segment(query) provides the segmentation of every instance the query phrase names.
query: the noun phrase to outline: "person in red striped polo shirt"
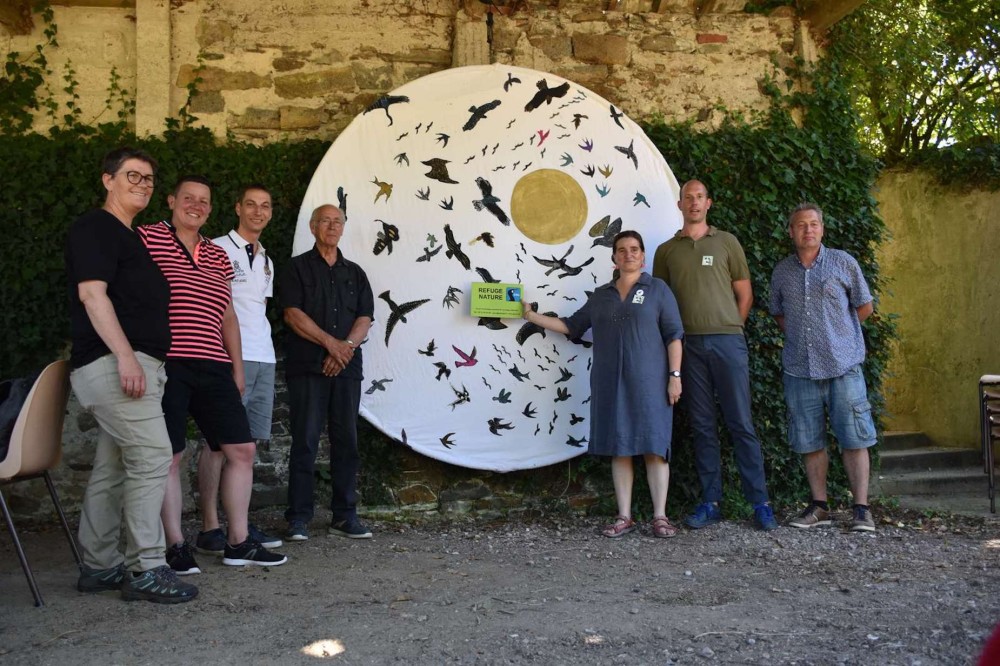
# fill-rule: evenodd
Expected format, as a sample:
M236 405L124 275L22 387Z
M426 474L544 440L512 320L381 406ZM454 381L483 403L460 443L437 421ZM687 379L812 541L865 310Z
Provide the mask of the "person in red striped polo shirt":
M168 547L166 562L180 575L201 573L181 527L182 499L180 468L186 442L187 415L191 414L213 452L221 450L227 459L221 477L220 494L228 522L228 537L223 556L224 565L281 565L288 559L265 548L249 534L248 513L252 487L255 446L241 399L244 383L239 325L232 302L231 286L233 267L224 251L199 233L211 212L211 189L208 180L200 176L182 177L167 201L172 213L171 220L140 227L138 233L170 286L169 317L171 344L166 360L167 379L162 404L173 453L161 515Z

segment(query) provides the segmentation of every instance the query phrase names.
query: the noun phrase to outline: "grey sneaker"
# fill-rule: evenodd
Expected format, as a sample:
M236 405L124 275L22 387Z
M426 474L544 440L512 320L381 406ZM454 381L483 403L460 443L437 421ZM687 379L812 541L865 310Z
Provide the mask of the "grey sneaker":
M829 511L825 510L820 507L813 504L804 509L798 516L789 521L789 525L796 528L805 529L822 526L828 526L832 524Z
M123 564L107 569L94 569L81 565L77 588L81 592L97 592L121 589L126 573L123 565Z
M332 523L328 531L328 535L340 536L355 539L368 539L372 538L372 532L362 523L355 517Z
M855 505L853 512L853 517L850 529L853 532L875 532L875 525L870 509Z
M122 598L127 601L143 600L156 603L169 604L189 602L199 594L196 586L180 581L175 572L167 564L154 569L142 572L138 575L128 572L121 587Z

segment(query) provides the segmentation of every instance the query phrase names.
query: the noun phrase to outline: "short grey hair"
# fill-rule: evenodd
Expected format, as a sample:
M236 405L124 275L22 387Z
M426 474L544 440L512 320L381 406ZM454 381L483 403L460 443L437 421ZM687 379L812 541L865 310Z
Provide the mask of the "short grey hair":
M816 212L817 215L821 224L823 224L823 211L817 204L810 202L802 202L793 208L789 214L787 222L789 227L791 226L793 218L797 213L810 210Z
M347 221L347 215L342 209L335 205L331 204L322 204L314 209L310 217L309 224L312 225L319 219L322 210L328 208L334 209L342 213L345 225Z

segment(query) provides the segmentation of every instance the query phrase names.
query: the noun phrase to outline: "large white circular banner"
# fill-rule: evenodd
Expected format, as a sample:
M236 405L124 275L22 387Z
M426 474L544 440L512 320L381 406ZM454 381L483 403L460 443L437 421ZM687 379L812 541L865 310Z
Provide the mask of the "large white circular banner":
M566 460L586 450L591 408L589 401L590 342L545 332L518 319L477 318L469 315L472 282L522 283L525 300L539 303L539 311L567 316L583 305L589 292L612 277L611 239L619 230L634 229L644 236L649 270L655 248L680 228L677 181L653 144L619 109L589 90L556 76L522 68L493 65L449 69L412 82L377 100L339 135L315 172L300 211L293 249L296 256L314 245L308 224L311 212L322 204L346 205L348 221L340 246L343 255L365 268L375 295L375 322L364 346L363 416L384 433L433 458L465 467L502 471L532 468Z

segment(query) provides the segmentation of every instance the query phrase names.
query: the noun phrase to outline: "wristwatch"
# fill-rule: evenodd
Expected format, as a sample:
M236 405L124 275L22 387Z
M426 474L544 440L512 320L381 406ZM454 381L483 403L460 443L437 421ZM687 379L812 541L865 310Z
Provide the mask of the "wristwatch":
M672 370L668 373L670 377L672 377L681 378L681 372L678 370Z

